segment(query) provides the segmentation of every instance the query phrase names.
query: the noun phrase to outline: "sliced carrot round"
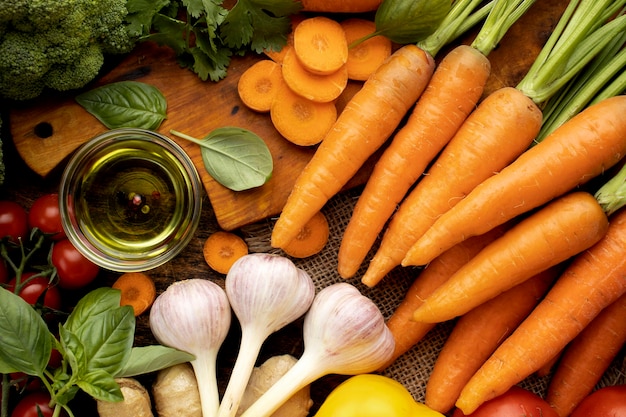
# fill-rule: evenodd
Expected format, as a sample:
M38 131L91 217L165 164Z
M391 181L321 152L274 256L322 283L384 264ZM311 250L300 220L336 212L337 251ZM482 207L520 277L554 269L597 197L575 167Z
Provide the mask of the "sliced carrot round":
M127 305L132 306L135 316L138 316L147 310L152 304L156 297L156 288L153 280L146 274L142 272L128 272L123 274L113 283L112 288L117 289L121 291L121 298L120 305L124 306Z
M329 225L325 216L322 212L317 212L300 230L297 236L288 244L281 249L288 255L297 258L304 258L312 256L322 251L328 240L329 236Z
M322 141L337 119L337 112L335 104L332 102L322 103L313 101L299 95L294 92L284 84L271 106L270 115L273 125L284 138L299 146L310 146L315 145Z
M271 60L261 60L251 66L243 72L238 82L238 93L240 98L245 105L253 110L260 112L269 112L272 101L282 81L282 73L281 66L277 63Z
M349 79L353 80L364 81L391 55L392 47L392 43L390 39L382 35L377 35L366 40L349 49L348 58L346 64ZM376 28L375 22L360 18L350 18L341 22L348 44L359 40L375 32Z
M210 268L219 273L223 274L227 274L234 262L243 256L248 255L248 247L244 239L232 232L218 231L211 234L205 242L203 249L203 255L206 262Z
M292 91L310 100L318 102L329 102L338 98L347 86L348 80L348 72L345 65L333 73L328 75L318 75L307 70L301 63L297 57L293 48L289 49L283 58L282 69L282 74L284 81Z
M305 68L312 72L319 74L329 74L338 70L346 63L348 56L348 45L344 31L339 22L323 16L316 16L304 20L298 24L294 31L294 47L297 55Z

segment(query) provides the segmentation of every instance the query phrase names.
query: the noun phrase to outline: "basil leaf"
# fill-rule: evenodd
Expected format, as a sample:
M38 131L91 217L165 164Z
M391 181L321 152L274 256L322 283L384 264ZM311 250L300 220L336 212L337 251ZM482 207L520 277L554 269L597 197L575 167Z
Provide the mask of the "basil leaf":
M79 339L76 334L62 326L60 326L59 331L60 344L65 357L67 360L74 374L79 375L86 372L87 367L87 363L85 355L85 349L83 344Z
M418 42L434 32L451 9L451 0L384 0L377 10L375 16L376 30L377 34L382 34L389 38L394 42L404 44Z
M12 292L0 287L0 334L2 338L0 345L0 373L23 372L29 375L42 377L50 356L52 345L52 336L45 322L32 306Z
M119 385L111 375L102 370L95 369L83 376L78 380L77 385L84 391L95 399L110 402L116 402L123 401L124 398Z
M200 146L203 160L205 167L211 176L222 185L234 191L242 191L261 186L269 180L273 171L273 161L269 149L263 140L256 134L246 129L235 127L222 127L214 130L203 139L197 139L177 131L169 131L174 135L192 141Z
M131 354L123 369L121 369L114 377L129 377L148 373L156 371L178 364L191 361L195 359L194 355L172 348L159 345L151 345L153 346L135 347L132 349Z
M73 332L77 332L83 327L90 325L90 321L100 314L105 314L110 310L115 309L120 307L121 295L121 291L107 287L101 287L90 292L81 298L66 321L64 327Z
M94 116L109 129L128 127L141 128L151 130L156 129L166 117L167 103L165 98L158 88L151 85L135 81L122 81L101 86L78 95L75 99L82 107Z

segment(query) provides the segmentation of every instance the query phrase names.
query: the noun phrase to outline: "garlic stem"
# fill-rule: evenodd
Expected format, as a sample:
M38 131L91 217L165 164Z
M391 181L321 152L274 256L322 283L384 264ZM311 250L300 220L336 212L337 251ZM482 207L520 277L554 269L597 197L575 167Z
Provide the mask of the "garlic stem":
M315 298L304 320L303 332L305 348L303 354L295 365L241 415L241 417L268 417L301 388L323 376L332 373L350 375L373 372L385 363L393 354L395 342L378 307L368 298L364 296L353 286L347 283L337 283L322 289Z
M218 417L231 417L235 416L262 346L267 337L303 315L309 308L315 296L315 286L310 276L304 271L298 268L287 258L276 255L256 253L244 256L234 263L226 277L225 288L231 306L241 325L242 335L239 352L218 412Z
M152 306L149 319L151 330L159 343L193 354L196 358L191 362L198 385L201 401L203 417L215 417L219 407L219 397L216 372L216 361L218 352L229 331L231 322L231 310L225 291L218 285L211 281L203 279L190 279L176 282L159 295Z

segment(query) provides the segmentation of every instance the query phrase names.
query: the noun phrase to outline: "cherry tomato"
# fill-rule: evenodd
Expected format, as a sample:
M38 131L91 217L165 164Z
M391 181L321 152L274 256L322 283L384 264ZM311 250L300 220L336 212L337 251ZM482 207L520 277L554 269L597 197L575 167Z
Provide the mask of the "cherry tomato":
M95 279L99 271L99 267L88 259L78 251L68 239L64 239L54 243L52 251L51 258L52 264L56 267L59 280L59 287L66 289L76 289L84 287Z
M12 201L0 201L0 238L9 237L11 241L17 243L19 238L23 239L27 236L29 231L28 222L28 216L25 209L18 204Z
M59 206L59 199L58 194L46 194L35 200L28 213L28 221L30 228L37 228L44 233L52 235L52 240L59 240L66 237L62 225Z
M584 399L572 413L570 417L626 417L626 384L623 385L609 386L596 390Z
M59 310L62 305L62 298L59 289L55 286L50 284L48 278L41 276L30 279L23 287L18 295L31 305L35 305L38 300L44 291L46 291L43 303L44 306L52 309ZM24 282L35 274L34 272L26 272L22 274L21 280ZM14 291L17 278L13 278L9 283L9 290Z
M475 411L467 416L476 417L559 417L555 410L544 400L540 397L532 392L518 386L513 386L509 391L483 404ZM461 410L455 409L452 417L461 417L466 416Z
M19 400L12 412L11 417L38 417L38 409L39 409L43 417L52 417L54 410L48 406L51 399L50 395L46 392L41 391L28 394ZM63 409L61 412L61 416L67 416Z

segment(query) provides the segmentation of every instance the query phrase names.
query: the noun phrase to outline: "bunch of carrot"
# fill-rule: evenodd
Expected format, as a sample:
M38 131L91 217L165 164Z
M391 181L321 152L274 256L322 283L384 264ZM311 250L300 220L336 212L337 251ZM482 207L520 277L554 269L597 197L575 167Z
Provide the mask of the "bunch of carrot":
M299 146L316 146L325 136L337 119L338 112L336 102L348 85L349 80L364 81L391 53L391 40L381 35L372 37L350 48L352 43L373 33L376 29L375 22L360 18L347 18L340 22L325 16L305 17L301 15L292 15L292 30L286 46L279 51L267 50L266 55L271 59L259 61L243 72L238 83L238 92L243 104L258 112L269 112L273 125L283 137Z

